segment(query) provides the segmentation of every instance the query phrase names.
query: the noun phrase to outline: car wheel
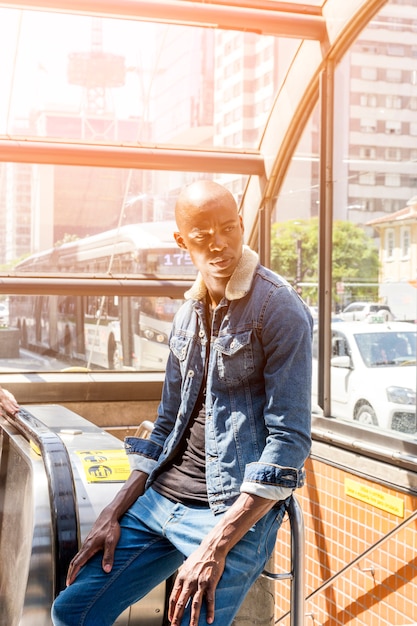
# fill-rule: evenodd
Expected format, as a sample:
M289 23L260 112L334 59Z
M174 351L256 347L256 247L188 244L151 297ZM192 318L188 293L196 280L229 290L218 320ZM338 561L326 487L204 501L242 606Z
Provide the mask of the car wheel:
M355 418L359 423L370 425L374 425L378 426L378 421L374 409L368 404L362 404L357 411Z

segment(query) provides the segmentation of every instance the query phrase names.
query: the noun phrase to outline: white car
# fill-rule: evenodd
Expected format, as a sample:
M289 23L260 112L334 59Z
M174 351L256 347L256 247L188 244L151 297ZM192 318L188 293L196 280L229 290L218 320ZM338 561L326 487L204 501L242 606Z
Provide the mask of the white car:
M345 321L361 321L365 320L371 316L380 318L384 321L394 320L394 317L389 306L377 303L365 302L352 302L338 315Z
M407 433L416 433L416 346L417 334L415 324L395 321L378 323L358 322L347 322L332 325L331 390L331 416L346 419ZM313 402L317 403L317 376L318 372L317 349L317 330L313 342Z

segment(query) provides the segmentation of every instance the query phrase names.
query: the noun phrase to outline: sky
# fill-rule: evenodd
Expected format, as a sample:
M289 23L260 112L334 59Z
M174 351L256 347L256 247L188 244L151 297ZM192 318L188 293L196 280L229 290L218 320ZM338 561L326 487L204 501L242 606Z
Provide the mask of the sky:
M83 95L81 87L69 85L66 78L68 55L72 52L89 52L92 47L92 31L93 17L25 10L0 8L0 15L0 130L4 135L12 129L13 119L26 118L32 108L55 108L58 102L60 108L79 110ZM144 68L152 62L153 36L153 25L124 20L102 19L102 51L123 55L126 60L128 68ZM113 104L121 118L139 114L142 87L137 71L129 71L126 78L126 88L113 90ZM145 70L142 81L147 79Z

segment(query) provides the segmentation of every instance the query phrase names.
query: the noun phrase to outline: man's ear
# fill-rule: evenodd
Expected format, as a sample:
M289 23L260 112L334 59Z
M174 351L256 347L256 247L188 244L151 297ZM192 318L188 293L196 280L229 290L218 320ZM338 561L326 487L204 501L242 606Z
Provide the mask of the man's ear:
M174 237L176 242L179 247L183 249L187 249L187 248L181 235L180 232L174 232Z

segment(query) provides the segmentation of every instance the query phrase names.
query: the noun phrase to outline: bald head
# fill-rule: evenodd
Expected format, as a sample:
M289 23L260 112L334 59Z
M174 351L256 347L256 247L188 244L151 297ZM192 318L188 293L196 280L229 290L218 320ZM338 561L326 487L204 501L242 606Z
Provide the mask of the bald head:
M192 183L184 188L178 197L175 209L175 216L178 227L181 230L185 220L188 220L192 214L197 215L201 211L210 209L217 210L224 208L235 211L236 215L238 214L238 208L235 200L232 194L223 186L213 181L207 180L203 180Z
M179 247L188 251L193 262L202 275L213 302L218 303L225 293L226 284L234 271L242 255L243 237L243 222L232 194L222 186L212 181L198 181L186 187L181 193L177 201L175 213L178 230L174 235L176 241Z

